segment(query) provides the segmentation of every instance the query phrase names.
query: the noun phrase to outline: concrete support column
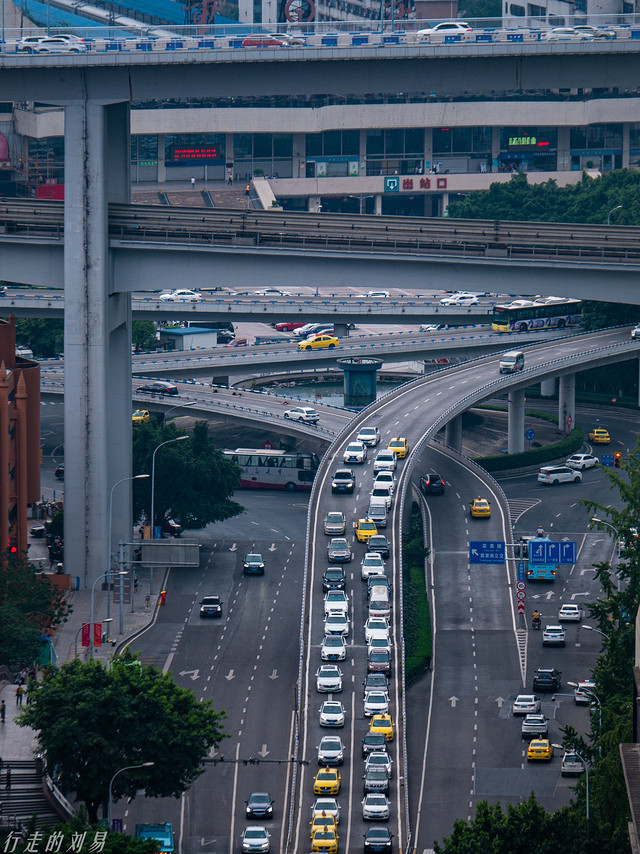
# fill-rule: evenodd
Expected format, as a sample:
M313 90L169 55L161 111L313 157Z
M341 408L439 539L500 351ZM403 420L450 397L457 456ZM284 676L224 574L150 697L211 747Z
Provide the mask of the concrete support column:
M442 193L441 212L441 216L445 216L447 212L449 203L449 193Z
M462 452L462 416L457 416L445 425L445 443L457 451Z
M542 398L543 397L551 397L555 396L556 382L555 378L550 378L541 381L540 388Z
M428 173L431 167L433 158L433 132L432 128L424 128L424 174Z
M292 140L292 178L302 178L306 177L306 161L305 157L306 151L306 142L304 133L294 133Z
M360 129L359 134L359 177L366 177L366 136L367 132L366 129Z
M84 588L109 567L108 510L110 490L118 480L131 476L131 303L129 294L113 294L111 260L109 255L107 206L109 201L128 202L130 198L129 151L129 103L106 105L84 101L65 106L65 246L64 257L65 319L65 568L71 575L80 577ZM130 485L122 485L113 506L113 541L132 539Z
M321 196L310 196L308 200L308 212L317 213L321 212Z
M629 168L630 156L630 124L626 122L622 126L622 159L621 164L622 168Z
M557 129L557 171L570 171L571 166L570 161L570 128L567 126L559 126Z
M363 408L376 399L377 371L382 367L382 360L370 357L354 358L337 359L338 367L344 371L344 403L346 407Z
M524 390L517 390L509 392L508 400L509 402L508 415L508 453L519 453L524 451L525 427L524 402Z
M569 434L575 425L575 374L571 374L559 377L559 410L558 414L559 422L559 428L564 434Z
M491 165L492 171L496 172L498 171L500 150L500 126L493 126L492 129L491 156Z
M166 172L165 149L165 134L158 134L157 147L158 147L157 156L157 181L160 183L166 183Z
M377 193L374 197L374 214L378 216L382 216L382 195Z
M334 322L334 335L340 339L348 337L349 333L348 323L342 323Z

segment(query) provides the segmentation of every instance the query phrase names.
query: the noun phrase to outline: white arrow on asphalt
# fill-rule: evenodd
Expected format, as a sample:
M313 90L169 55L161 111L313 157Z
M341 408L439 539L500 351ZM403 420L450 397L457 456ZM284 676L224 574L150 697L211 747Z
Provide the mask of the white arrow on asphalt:
M496 697L496 702L499 709L501 709L504 703L504 698L500 697L498 697L497 699Z
M596 571L595 568L587 568L580 570L580 575L583 575L588 572L594 572Z
M587 596L590 594L586 592L578 592L580 593L575 593L571 594L571 598L573 601L576 597L583 596Z
M218 838L216 837L209 838L205 837L201 837L201 847L205 847L216 843Z
M554 595L553 591L549 591L545 594L544 595L547 600L550 600Z
M271 552L275 551L277 547L276 547L275 543L272 543L268 550Z
M541 595L543 594L532 594L530 598L535 599L541 598Z
M234 670L232 669L230 669L229 673L223 678L228 679L226 680L230 681L234 678Z
M268 678L269 678L272 680L274 680L278 678L277 671L278 670L274 669Z
M179 675L184 676L190 676L190 678L194 681L198 679L199 677L199 669L194 669L196 670L184 671L180 671Z
M257 753L264 759L271 752L267 750L267 745L263 744L261 750Z
M237 549L237 544L235 543L233 543L229 550L232 552L236 551Z
M449 699L452 708L455 708L457 703L459 700L460 699L454 696L451 696Z

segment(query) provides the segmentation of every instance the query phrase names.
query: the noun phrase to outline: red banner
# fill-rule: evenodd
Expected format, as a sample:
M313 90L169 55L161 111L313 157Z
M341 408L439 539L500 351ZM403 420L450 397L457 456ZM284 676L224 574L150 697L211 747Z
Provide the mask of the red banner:
M81 631L81 641L83 647L89 647L90 643L90 623L83 623Z

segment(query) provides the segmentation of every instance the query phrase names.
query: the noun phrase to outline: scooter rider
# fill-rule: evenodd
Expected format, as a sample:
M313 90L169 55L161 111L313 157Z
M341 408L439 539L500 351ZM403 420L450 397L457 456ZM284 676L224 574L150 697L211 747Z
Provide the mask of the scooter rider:
M539 628L541 624L541 615L537 609L533 612L532 617L532 626L535 628Z

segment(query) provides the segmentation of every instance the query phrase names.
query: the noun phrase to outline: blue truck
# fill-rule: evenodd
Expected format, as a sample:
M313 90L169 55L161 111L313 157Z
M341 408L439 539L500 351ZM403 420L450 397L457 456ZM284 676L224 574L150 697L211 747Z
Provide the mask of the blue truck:
M154 839L157 843L156 850L157 854L173 854L174 850L174 841L172 825L169 821L162 824L136 824L136 837L143 839Z

